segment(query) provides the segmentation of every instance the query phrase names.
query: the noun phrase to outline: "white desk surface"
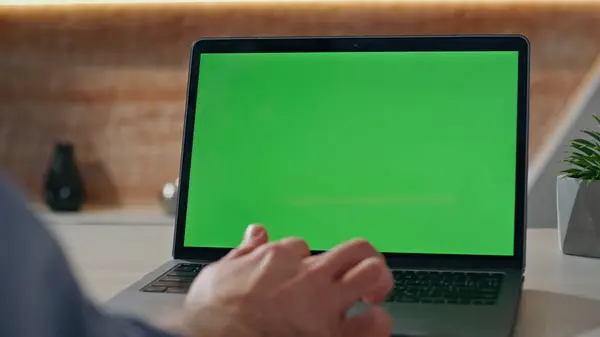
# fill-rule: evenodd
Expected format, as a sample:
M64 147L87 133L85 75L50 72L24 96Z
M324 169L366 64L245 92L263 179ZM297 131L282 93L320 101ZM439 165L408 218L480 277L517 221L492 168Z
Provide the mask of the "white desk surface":
M600 260L563 256L558 247L557 231L552 229L535 229L528 231L527 265L525 289L520 312L516 336L521 337L585 337L600 336ZM164 225L145 226L135 225L85 225L53 224L49 226L62 243L76 273L82 282L83 288L96 300L100 302L105 301L120 290L169 259L171 255L172 226Z

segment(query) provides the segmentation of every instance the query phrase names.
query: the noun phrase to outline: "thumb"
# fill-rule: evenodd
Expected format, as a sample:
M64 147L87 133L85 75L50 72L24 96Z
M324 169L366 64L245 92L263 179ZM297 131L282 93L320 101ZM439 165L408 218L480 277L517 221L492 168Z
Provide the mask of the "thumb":
M256 248L268 242L268 234L265 228L261 225L255 224L250 224L247 228L240 246L232 250L227 254L226 258L236 258L247 254L251 252Z
M346 319L346 321L342 323L342 337L387 337L391 336L392 326L392 321L390 317L381 307L376 306L372 306L367 309L357 314Z
M266 229L262 225L256 224L250 224L247 228L244 234L243 240L240 246L241 247L253 246L254 247L267 243L268 239Z

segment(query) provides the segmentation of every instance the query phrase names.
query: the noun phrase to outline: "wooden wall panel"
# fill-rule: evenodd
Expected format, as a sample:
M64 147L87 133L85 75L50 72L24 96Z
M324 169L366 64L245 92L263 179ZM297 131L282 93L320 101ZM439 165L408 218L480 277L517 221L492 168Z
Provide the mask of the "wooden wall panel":
M177 176L190 44L196 39L207 36L346 35L519 33L528 36L532 44L531 156L533 161L545 140L568 111L567 102L580 87L600 51L600 5L580 5L567 1L562 5L551 2L533 2L516 6L498 1L487 5L469 3L439 4L409 4L402 1L364 2L306 2L158 4L122 4L35 6L0 6L0 166L12 173L35 199L41 195L42 177L54 140L61 139L73 140L89 191L91 204L114 206L155 205L160 186Z

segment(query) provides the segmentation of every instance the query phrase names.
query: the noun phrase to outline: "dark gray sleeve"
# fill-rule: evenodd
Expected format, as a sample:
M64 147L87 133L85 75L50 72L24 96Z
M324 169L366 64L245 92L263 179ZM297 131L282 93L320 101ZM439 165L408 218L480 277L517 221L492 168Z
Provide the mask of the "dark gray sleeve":
M27 202L8 181L7 177L0 172L0 336L27 337L174 337L137 321L105 314L96 308L81 292L59 246L34 213L29 210Z

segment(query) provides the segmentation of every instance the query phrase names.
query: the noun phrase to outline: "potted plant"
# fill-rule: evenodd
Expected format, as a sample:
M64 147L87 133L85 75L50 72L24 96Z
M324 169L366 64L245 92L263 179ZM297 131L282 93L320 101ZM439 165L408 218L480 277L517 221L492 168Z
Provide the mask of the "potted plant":
M569 166L560 172L557 181L557 215L560 245L564 254L591 257L600 257L600 182L600 132L589 130L581 130L588 138L578 138L570 140L570 148L567 152L567 157L562 161ZM600 124L600 117L593 116L597 123Z

